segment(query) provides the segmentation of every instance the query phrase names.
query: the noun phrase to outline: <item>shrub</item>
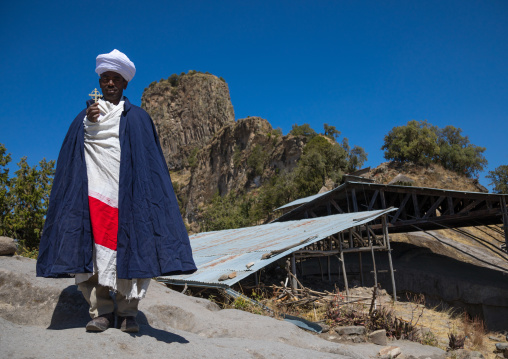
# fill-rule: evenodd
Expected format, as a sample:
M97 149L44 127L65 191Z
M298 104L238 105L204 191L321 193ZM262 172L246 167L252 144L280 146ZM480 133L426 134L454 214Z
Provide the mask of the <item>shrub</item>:
M233 155L233 163L235 167L236 168L237 168L241 165L242 153L242 152L239 146L237 144L234 148Z
M267 153L263 149L262 145L257 144L252 151L247 159L247 164L251 169L251 173L256 176L262 175L264 170L267 158Z
M172 74L168 79L168 80L172 87L174 87L178 86L179 80L179 76L176 74Z
M494 186L493 190L497 193L504 194L508 194L508 165L502 165L491 171L490 170L487 176L485 177L491 180L490 184Z
M200 148L197 147L193 148L187 160L189 165L189 167L193 169L197 167L198 163L197 155L199 151L199 149Z
M309 124L304 124L300 126L296 124L295 123L292 127L291 131L289 133L293 135L294 136L305 136L311 138L315 137L317 134L310 126Z

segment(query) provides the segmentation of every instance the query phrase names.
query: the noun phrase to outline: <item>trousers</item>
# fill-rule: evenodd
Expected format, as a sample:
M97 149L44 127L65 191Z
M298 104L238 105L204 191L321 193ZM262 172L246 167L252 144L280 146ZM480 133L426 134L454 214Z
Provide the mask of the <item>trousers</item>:
M114 312L114 306L115 302L111 296L109 288L101 285L98 282L98 275L95 274L87 280L78 284L78 288L82 293L89 306L89 313L92 319L99 316ZM138 310L139 299L133 299L127 300L125 296L118 292L115 295L116 299L117 309L117 315L122 317L131 316L136 317Z

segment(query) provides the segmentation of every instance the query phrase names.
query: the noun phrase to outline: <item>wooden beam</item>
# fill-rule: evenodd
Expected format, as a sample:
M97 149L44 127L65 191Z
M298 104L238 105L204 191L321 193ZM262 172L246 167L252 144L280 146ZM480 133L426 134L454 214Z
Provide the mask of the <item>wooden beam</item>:
M386 201L385 197L384 190L380 190L380 194L381 202L382 209L386 209Z
M468 205L458 212L458 214L462 214L468 212L469 212L469 210L473 208L478 204L478 200L472 200Z
M434 203L431 207L425 214L423 217L425 220L425 218L429 218L431 214L435 213L436 210L441 203L446 197L444 196L440 196Z
M379 193L379 190L375 190L374 194L373 194L370 202L368 207L368 211L372 210L372 209L374 205L376 200Z
M330 199L330 203L335 207L340 214L344 213L344 212L340 207L335 201L334 199Z
M416 193L412 193L413 206L415 215L416 218L420 218L420 210L419 210L417 194Z
M368 247L362 247L360 248L356 247L354 248L350 248L344 249L343 248L342 253L347 253L366 252L370 252L372 248ZM386 247L382 246L373 246L373 249L376 251L386 251L387 249Z
M356 190L353 188L352 187L351 193L352 197L353 207L354 212L358 212L358 207L356 195Z
M454 205L453 200L451 196L449 196L447 197L448 205L448 211L445 213L452 215L454 214Z
M411 195L410 193L407 193L400 205L400 206L395 214L392 218L391 223L395 223L395 222L403 211L405 210L405 207Z

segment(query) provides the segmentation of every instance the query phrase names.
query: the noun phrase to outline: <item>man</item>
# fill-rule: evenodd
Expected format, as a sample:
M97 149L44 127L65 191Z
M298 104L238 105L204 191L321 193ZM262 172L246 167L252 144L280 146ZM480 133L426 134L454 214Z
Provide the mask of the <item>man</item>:
M138 332L139 327L136 321L139 300L144 297L151 278L163 275L192 273L196 270L187 233L181 217L167 167L152 120L144 110L131 104L123 94L136 71L134 64L122 53L115 49L110 53L97 56L96 69L104 98L95 103L88 101L87 106L72 122L60 151L46 220L42 235L37 266L37 276L57 278L75 276L78 287L89 304L91 320L86 327L87 331L104 331L114 324L114 303L109 291L115 292L117 308L117 324L123 332Z

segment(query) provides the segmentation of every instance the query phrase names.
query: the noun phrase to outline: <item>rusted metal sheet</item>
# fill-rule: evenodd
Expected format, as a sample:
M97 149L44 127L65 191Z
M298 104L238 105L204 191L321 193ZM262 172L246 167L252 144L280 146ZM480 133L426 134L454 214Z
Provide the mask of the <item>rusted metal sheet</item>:
M396 208L358 213L348 213L303 220L274 223L251 227L195 234L189 238L198 270L194 273L189 275L179 275L159 277L159 281L177 284L191 283L202 284L229 286L243 279L271 263L311 244L347 229L356 226L372 221L386 213L396 210ZM236 277L219 281L220 276L236 272Z

